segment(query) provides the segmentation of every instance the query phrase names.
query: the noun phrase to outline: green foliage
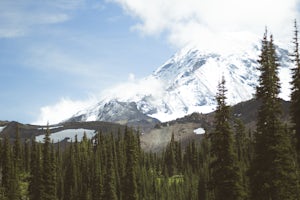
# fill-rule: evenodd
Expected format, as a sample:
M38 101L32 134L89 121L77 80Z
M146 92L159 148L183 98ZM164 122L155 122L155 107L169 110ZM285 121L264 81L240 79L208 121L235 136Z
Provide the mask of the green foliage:
M169 144L167 145L164 156L164 174L167 176L172 176L176 174L178 169L177 162L177 158L178 160L181 158L181 154L179 157L177 150L178 142L175 141L174 137L174 133L172 133L171 140Z
M291 107L290 112L291 110L291 116L293 124L293 128L295 132L296 144L296 149L298 161L298 166L300 166L300 61L299 48L298 33L298 29L296 20L295 19L294 28L295 28L293 41L294 47L294 51L292 55L295 67L292 70L292 80L291 85L292 83L291 94Z
M48 129L47 129L42 150L43 150L42 155L43 153L42 160L42 167L41 176L42 180L41 185L42 189L41 198L44 200L55 200L56 198L56 172L55 167L56 165L54 157L54 154L50 139L50 133Z
M133 200L138 199L138 195L137 174L137 164L138 154L137 156L138 150L138 141L134 134L133 135L133 131L127 128L126 128L124 137L125 149L126 161L125 174L123 182L123 187L122 185L123 190L122 195L123 193L123 199L126 200Z
M244 188L245 196L249 197L249 177L247 176L246 175L249 169L252 156L253 152L252 153L253 143L251 137L251 133L247 134L245 127L242 121L238 119L236 119L235 118L233 128L234 126L235 140L234 138L235 144L235 149L238 161L238 163L242 180L242 187Z
M257 125L257 129L255 133L255 151L254 158L251 164L250 173L250 181L251 199L255 200L272 199L296 199L297 189L296 173L290 135L285 131L280 119L281 110L280 109L278 96L280 88L278 74L278 59L276 54L272 36L270 36L270 40L268 40L266 32L262 41L262 48L259 62L261 74L259 81L259 85L257 89L257 97L261 102L261 106L258 112Z
M157 178L157 182L158 186L162 184L162 182L167 182L168 184L168 186L181 184L184 182L184 176L182 175L174 175L171 177L166 177L168 178L163 177L159 177Z
M210 167L212 174L211 186L214 192L215 198L217 200L238 200L243 199L244 193L243 188L241 185L241 179L238 166L237 159L234 149L233 133L231 130L229 122L230 118L229 107L227 106L225 101L226 99L225 92L226 94L225 82L224 77L218 87L218 92L216 98L218 104L217 109L215 113L215 130L210 134L211 144L211 154L213 158Z

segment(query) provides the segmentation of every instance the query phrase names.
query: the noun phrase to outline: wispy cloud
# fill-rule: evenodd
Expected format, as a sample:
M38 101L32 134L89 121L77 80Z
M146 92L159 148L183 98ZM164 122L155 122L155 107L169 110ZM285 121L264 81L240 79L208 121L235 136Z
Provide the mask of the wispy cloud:
M230 46L231 41L237 39L231 35L248 32L252 34L261 36L266 25L275 34L275 38L286 40L288 35L291 31L293 26L293 20L299 16L299 10L297 10L300 0L248 0L244 1L238 0L184 0L171 0L173 1L157 0L150 1L144 0L110 0L122 6L126 13L127 13L140 21L133 28L144 34L155 35L165 33L169 41L177 47L181 47L191 43L199 43L205 49L215 48L220 48L224 42L228 41L224 46ZM211 45L215 43L219 45Z
M83 77L93 77L101 68L101 66L93 61L89 60L86 60L78 55L65 50L60 47L48 44L44 44L43 46L35 46L28 50L28 57L26 57L24 61L26 65L38 70L56 72L61 72L67 74L75 75L79 75Z
M81 0L74 0L70 1L64 0L57 0L53 1L49 0L43 1L25 0L13 0L15 1L7 0L2 0L0 3L0 38L11 38L24 36L37 26L41 25L61 23L69 20L71 17L70 11L77 9L82 5L83 1Z

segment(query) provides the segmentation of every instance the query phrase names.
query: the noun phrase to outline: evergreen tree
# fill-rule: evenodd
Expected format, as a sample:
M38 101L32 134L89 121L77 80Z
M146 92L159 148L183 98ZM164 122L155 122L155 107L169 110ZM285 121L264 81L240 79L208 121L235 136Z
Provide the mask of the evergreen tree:
M166 147L164 159L165 161L165 175L170 176L172 176L176 174L177 170L176 156L176 152L175 146L176 148L176 143L174 137L174 133L172 133L171 140L167 147Z
M241 174L243 188L245 189L245 193L246 193L248 197L249 190L248 192L249 185L249 181L248 176L246 176L247 171L249 170L250 162L250 158L249 154L251 150L250 144L251 146L251 144L246 132L245 127L242 121L238 119L235 119L234 123L235 135L235 150L237 155L239 167Z
M132 130L129 130L126 126L124 140L125 143L126 159L125 175L123 183L123 190L122 194L124 200L137 200L138 198L137 177L136 171L137 169L137 153L138 149L137 146L137 142Z
M2 155L3 156L2 165L2 189L4 194L3 196L11 200L16 200L20 198L19 176L18 170L16 170L16 166L17 164L13 150L15 146L12 147L9 140L5 134Z
M78 170L77 166L75 162L74 144L72 143L71 142L68 153L66 153L66 164L65 169L66 169L64 181L64 200L75 200L79 199L78 196L78 180L77 182L78 176Z
M82 140L78 145L79 145L79 150L76 163L79 163L79 172L81 173L77 174L80 176L78 184L80 194L79 196L80 200L84 200L88 199L90 191L91 178L90 177L91 172L90 167L90 156L92 155L91 144L87 137L86 133L84 131L84 134Z
M92 184L91 188L92 192L92 196L91 199L94 200L101 200L103 195L103 190L102 177L102 173L100 161L99 150L98 143L96 149L96 150L94 153L92 167L93 174L92 177Z
M7 196L9 191L12 171L11 172L12 166L12 159L11 148L9 140L5 134L3 144L3 149L1 157L2 157L2 179L1 184L3 188L5 196Z
M109 146L108 149L108 161L106 173L105 190L104 199L106 199L117 200L116 183L115 167L114 165L113 150L112 146ZM112 143L113 141L109 142Z
M213 157L212 162L210 166L212 173L212 182L211 182L215 195L215 200L238 200L243 199L243 190L241 184L241 179L238 166L237 165L237 160L236 155L234 151L233 134L230 127L229 120L230 113L225 101L226 99L225 92L226 94L225 81L223 77L221 82L218 87L218 92L216 97L217 103L217 108L215 114L215 130L211 133L210 137L211 141L211 153Z
M177 171L178 173L182 173L183 169L183 159L182 154L183 156L182 151L181 142L178 142L178 140L175 144L175 154L177 167Z
M41 196L43 200L55 200L56 198L56 177L55 164L52 156L51 149L51 144L52 146L50 139L50 132L48 128L47 129L46 134L44 140L42 158L42 188L43 188Z
M27 172L29 172L30 166L30 140L28 139L26 139L24 143L24 170Z
M22 157L22 147L19 132L19 126L17 125L15 138L13 148L13 164L11 170L10 189L9 195L9 199L20 199L21 197L21 179L24 178L24 173L22 173L22 170L24 157Z
M195 140L192 140L186 147L185 153L184 155L185 171L193 173L197 173L199 169L199 153L196 146Z
M41 200L41 176L41 172L40 153L40 149L38 145L35 140L36 139L32 139L31 150L31 155L30 170L29 189L29 196L31 200Z
M118 176L117 185L118 185L117 189L118 195L118 199L121 199L122 197L122 188L121 178L124 177L125 173L125 162L126 164L125 154L124 149L125 151L124 144L124 137L123 137L120 129L118 129L118 132L116 144L116 152L117 168L116 168Z
M278 60L273 42L273 37L271 36L269 42L267 38L267 30L264 35L259 63L260 65L259 69L261 73L259 80L259 85L257 88L256 96L261 104L258 114L257 129L255 133L255 153L254 158L251 164L250 175L250 181L251 199L256 200L264 200L268 199L277 200L292 200L296 199L296 181L294 160L292 150L290 136L283 130L283 126L280 120L281 110L278 96L280 88L278 75Z
M291 110L291 116L294 127L296 139L296 149L298 161L298 166L300 166L300 61L299 48L298 33L298 29L296 20L295 19L294 26L295 30L294 31L294 36L293 41L294 47L294 51L292 55L295 66L292 70L292 80L291 85L292 83L291 100L291 107L290 112Z
M211 175L209 167L211 158L210 152L211 152L210 148L211 148L209 136L207 133L205 133L200 145L199 156L200 168L199 172L198 191L198 199L205 200L214 199L212 198L213 194L209 187L209 185L211 177L210 175Z
M13 147L13 157L16 170L20 170L22 163L21 164L22 153L21 140L20 142L19 128L17 124L16 133L16 134Z
M56 165L57 183L56 182L57 188L56 190L57 194L57 198L58 200L62 200L64 195L63 196L64 190L64 186L63 166L62 167L63 161L61 147L59 143L58 143L56 155Z
M198 188L198 200L207 200L207 184L204 172L204 170L201 170L199 175Z

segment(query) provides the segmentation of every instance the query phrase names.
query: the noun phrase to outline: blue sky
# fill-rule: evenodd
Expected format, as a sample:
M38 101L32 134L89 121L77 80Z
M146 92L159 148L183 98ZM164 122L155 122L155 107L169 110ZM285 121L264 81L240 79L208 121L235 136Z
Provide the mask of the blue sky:
M220 50L229 51L247 43L253 37L261 36L266 24L274 35L276 39L285 42L290 41L294 18L299 18L299 0L242 0L152 0L6 0L0 0L0 100L0 120L14 120L26 123L38 122L45 123L50 119L50 123L57 122L81 108L97 101L98 96L106 89L133 80L138 80L150 74L180 48L190 44L196 44L204 50ZM273 9L266 9L271 3Z
M160 36L154 37L147 37L138 32L131 29L136 20L125 14L121 7L112 2L91 0L87 1L74 1L73 5L65 1L19 1L1 0L0 5L0 10L6 11L0 15L0 24L5 24L0 30L0 61L1 71L0 78L1 82L0 87L0 120L15 120L27 123L34 121L38 116L41 107L58 102L62 97L77 100L86 99L89 95L101 92L103 89L128 79L129 74L134 74L136 78L148 75L171 55L174 50Z

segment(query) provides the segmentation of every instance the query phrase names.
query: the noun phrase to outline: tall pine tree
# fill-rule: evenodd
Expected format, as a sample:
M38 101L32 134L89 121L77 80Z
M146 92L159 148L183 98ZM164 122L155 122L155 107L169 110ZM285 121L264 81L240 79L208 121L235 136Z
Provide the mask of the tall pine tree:
M122 194L124 200L136 200L138 199L138 195L137 176L136 172L137 170L137 150L138 152L137 142L132 130L131 130L126 127L125 131L124 142L125 142L126 160L125 175L123 183L123 190Z
M50 130L47 128L46 134L44 140L43 150L42 155L42 188L43 188L41 196L43 200L55 200L56 198L56 175L55 164L53 159L51 155L51 145L53 145L50 141Z
M280 106L280 102L278 96L280 89L278 74L278 59L276 53L272 35L268 41L267 30L264 35L259 63L260 64L259 69L261 73L259 80L259 85L256 92L256 97L261 104L258 112L257 125L257 129L255 133L255 153L254 158L251 164L250 175L250 181L251 199L256 200L264 200L268 199L277 200L292 200L296 199L296 183L295 168L290 137L284 130L280 118L281 113Z
M10 142L7 136L5 135L4 137L2 155L1 154L2 160L2 177L1 186L3 187L4 191L4 196L6 196L7 198L9 191L10 187L10 183L12 175L12 166L13 168L12 161L12 155Z
M216 98L218 105L215 114L215 130L211 134L211 154L213 158L210 168L212 172L212 187L214 191L216 200L239 200L243 199L244 194L243 189L241 185L241 179L237 162L237 157L234 150L233 133L230 127L229 122L230 116L229 106L226 105L226 95L225 80L223 76L221 83L218 86L218 92Z
M40 155L40 151L39 146L36 142L35 139L32 139L31 150L31 155L30 170L29 189L29 196L31 200L40 200L41 198L41 170Z
M172 176L176 174L177 170L176 155L175 151L176 143L174 137L174 133L172 133L171 140L169 144L168 144L166 148L164 157L165 163L165 168L164 166L165 171L165 175L170 176Z
M113 153L114 149L112 147L113 139L112 139L109 144L107 150L108 148L107 154L108 152L108 160L106 174L106 179L104 199L118 200L117 199L116 182L116 177L114 164L114 160Z
M295 28L293 41L294 47L294 51L292 55L295 66L292 70L292 80L291 85L292 83L291 102L291 116L294 127L296 139L296 149L298 161L298 166L300 166L300 59L299 50L298 31L296 19L294 23L294 28Z
M240 170L241 171L242 183L243 187L245 191L247 197L249 193L249 177L247 176L246 175L249 168L251 157L251 146L252 144L250 140L249 136L246 131L243 122L239 119L235 119L234 122L235 143L235 150L237 154L238 161Z

